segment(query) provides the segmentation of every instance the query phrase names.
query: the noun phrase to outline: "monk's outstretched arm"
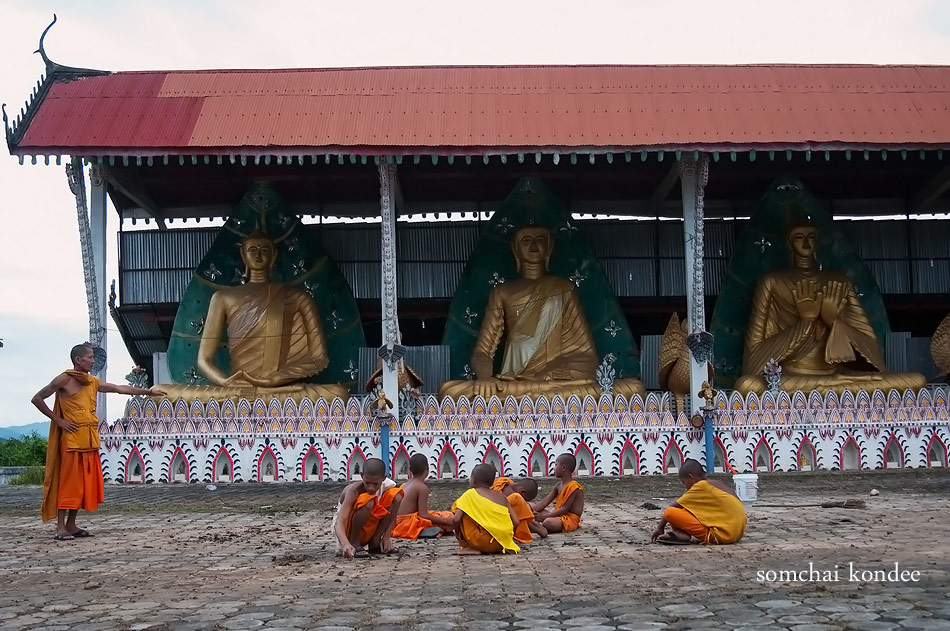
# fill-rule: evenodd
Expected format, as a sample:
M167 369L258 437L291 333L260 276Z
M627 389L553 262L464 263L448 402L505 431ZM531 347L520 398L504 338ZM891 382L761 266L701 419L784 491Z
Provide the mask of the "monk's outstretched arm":
M65 374L60 374L47 385L35 394L31 401L35 407L61 429L67 432L72 433L78 430L78 425L74 422L55 415L53 411L46 405L45 399L63 389L68 383L71 378Z
M430 520L432 523L441 527L452 527L454 522L454 518L447 518L439 516L429 512L428 504L429 488L424 486L418 493L417 511L420 517Z
M546 512L546 517L559 517L571 513L579 515L583 512L584 500L584 493L582 489L578 489L573 491L563 505L559 508Z
M98 387L98 391L105 393L116 393L130 395L144 395L161 396L166 395L164 391L155 387L149 388L141 388L128 385L121 385L100 381Z
M349 540L349 534L346 530L347 523L347 519L336 519L335 534L341 547L344 558L351 558L355 553L355 549ZM339 509L341 517L352 514L354 510L355 503L358 495L356 485L352 484L344 490L342 505Z
M556 485L542 500L528 504L535 513L543 511L556 497L560 487Z
M654 530L651 537L651 541L656 541L661 535L665 534L665 530L668 522L662 514L657 525ZM674 502L670 504L672 508L683 508L678 502Z

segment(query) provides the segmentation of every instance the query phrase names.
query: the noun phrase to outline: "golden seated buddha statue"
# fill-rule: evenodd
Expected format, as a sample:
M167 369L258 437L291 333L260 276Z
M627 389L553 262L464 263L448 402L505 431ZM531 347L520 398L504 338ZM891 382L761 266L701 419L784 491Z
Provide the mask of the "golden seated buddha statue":
M303 398L348 398L349 392L342 385L305 383L304 380L324 370L329 361L317 307L309 294L289 285L270 282L270 274L276 259L275 243L260 232L254 232L242 242L240 252L247 269L248 282L244 285L219 289L212 295L198 350L197 369L213 386L170 384L160 386L170 399L202 400L232 398L292 398L298 401ZM215 362L215 355L226 332L232 373L225 373Z
M598 362L596 348L575 287L571 281L546 274L553 247L553 237L547 228L532 225L519 229L514 235L512 249L520 275L519 279L492 288L470 363L476 377L474 381L459 380L445 382L439 389L439 397L472 397L541 396L600 395L601 389L595 378ZM613 382L613 392L628 397L645 392L642 383L636 379L618 379ZM504 334L507 333L501 370L497 375L492 375L495 355Z
M780 388L786 391L834 391L840 394L843 390L904 389L920 390L926 383L924 376L917 373L889 373L876 335L851 281L841 273L816 269L818 231L814 225L798 225L789 230L787 240L794 261L791 268L766 274L758 281L754 294L746 335L743 358L743 373L733 387L744 394L749 392L764 393L768 388L763 372L766 363L773 357L782 368Z

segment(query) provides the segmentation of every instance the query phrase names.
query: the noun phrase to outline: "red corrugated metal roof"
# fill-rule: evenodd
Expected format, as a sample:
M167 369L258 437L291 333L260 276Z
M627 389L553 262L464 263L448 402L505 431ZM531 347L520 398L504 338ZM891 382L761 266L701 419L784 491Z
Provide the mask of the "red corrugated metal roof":
M909 147L950 145L950 67L936 66L578 66L422 67L247 71L129 72L52 83L13 151L17 154L87 153L122 154L320 151L364 153L434 152L453 153L554 149L752 148L756 147L877 146Z

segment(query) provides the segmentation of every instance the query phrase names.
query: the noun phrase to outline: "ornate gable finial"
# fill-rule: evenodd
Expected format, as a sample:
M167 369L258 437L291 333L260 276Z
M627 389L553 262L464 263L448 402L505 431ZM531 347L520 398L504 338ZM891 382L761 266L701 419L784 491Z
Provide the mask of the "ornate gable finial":
M54 12L53 19L43 32L39 40L38 48L33 54L40 54L46 66L46 71L47 78L52 78L54 73L61 75L88 76L105 75L110 73L106 71L83 68L64 66L51 60L46 53L44 43L46 35L57 21L57 17Z

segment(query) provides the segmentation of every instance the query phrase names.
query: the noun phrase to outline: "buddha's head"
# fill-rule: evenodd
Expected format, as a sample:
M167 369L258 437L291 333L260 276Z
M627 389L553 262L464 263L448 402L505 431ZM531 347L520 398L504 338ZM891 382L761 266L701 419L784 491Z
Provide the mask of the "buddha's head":
M276 249L273 241L260 231L254 231L243 240L240 249L241 257L248 272L254 276L268 276L276 261Z
M520 271L524 265L537 266L543 265L543 269L547 271L554 244L552 234L545 226L529 225L516 230L511 245L517 268Z
M807 223L802 223L792 227L788 232L787 237L787 243L795 259L803 261L813 261L816 259L818 243L818 230L813 224Z

